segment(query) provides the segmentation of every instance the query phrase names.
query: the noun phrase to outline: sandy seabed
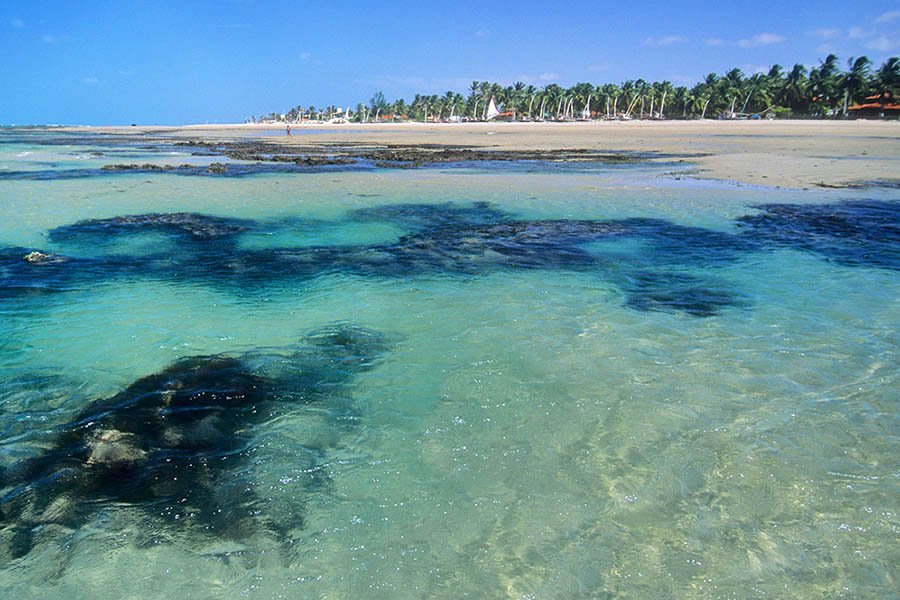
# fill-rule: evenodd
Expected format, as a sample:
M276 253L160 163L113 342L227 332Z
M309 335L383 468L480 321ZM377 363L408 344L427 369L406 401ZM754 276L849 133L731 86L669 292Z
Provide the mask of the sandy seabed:
M408 123L388 124L327 124L305 123L292 126L292 135L288 138L284 126L271 124L110 127L74 128L107 133L156 133L207 141L218 140L263 138L268 141L302 146L327 144L446 145L498 150L543 150L584 149L608 152L626 151L676 155L696 165L696 176L760 185L797 188L850 186L900 181L900 121L824 121L820 120L702 121L659 121L544 123L477 123L443 124Z

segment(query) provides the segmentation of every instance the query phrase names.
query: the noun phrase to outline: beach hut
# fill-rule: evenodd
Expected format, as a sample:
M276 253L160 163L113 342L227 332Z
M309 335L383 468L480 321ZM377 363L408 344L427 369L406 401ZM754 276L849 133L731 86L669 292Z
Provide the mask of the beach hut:
M848 114L855 118L900 118L900 104L894 102L894 99L890 91L884 91L879 94L866 97L862 104L858 104L848 107Z

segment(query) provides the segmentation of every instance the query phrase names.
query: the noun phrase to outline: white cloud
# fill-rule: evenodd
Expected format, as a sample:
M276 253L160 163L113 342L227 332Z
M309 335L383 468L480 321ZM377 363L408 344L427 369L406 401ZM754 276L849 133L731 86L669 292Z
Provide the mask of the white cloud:
M869 41L865 44L866 48L875 50L886 53L891 52L897 49L900 49L900 37L893 37L885 35L881 35Z
M491 33L491 31L487 29L479 29L474 33L475 37L482 38L490 37Z
M875 19L875 23L881 24L882 23L889 23L900 19L900 11L896 10L890 11L884 13Z
M709 46L720 46L724 44L725 43L723 39L719 38L709 38L704 40L705 44Z
M846 39L851 40L854 47L851 53L861 52L863 48L887 54L900 49L900 31L898 27L900 19L900 10L892 10L884 13L872 20L868 26L852 26L847 30Z
M825 40L832 40L840 37L842 33L840 29L834 28L822 28L814 31L812 34Z
M304 61L308 61L312 60L312 54L309 52L303 52L298 55L299 60Z
M851 39L862 39L868 37L869 33L861 27L856 26L850 28L848 34Z
M97 77L91 76L90 77L86 77L81 79L81 83L88 85L94 85L99 83L99 79Z
M686 42L686 39L678 35L668 35L659 38L649 37L644 40L643 45L646 46L668 46L674 44Z
M737 42L738 46L745 48L752 48L779 43L785 41L785 37L777 34L769 33L759 33L747 39L742 39Z

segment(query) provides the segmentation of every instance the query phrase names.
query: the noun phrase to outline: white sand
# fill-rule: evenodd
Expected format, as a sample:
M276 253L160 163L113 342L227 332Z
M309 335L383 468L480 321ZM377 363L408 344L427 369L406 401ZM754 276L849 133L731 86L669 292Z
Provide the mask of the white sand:
M803 188L819 185L836 186L872 181L900 179L900 122L896 121L651 121L567 123L365 124L305 124L292 126L293 136L278 135L286 130L283 125L197 125L182 127L113 127L91 128L95 131L124 133L159 132L195 139L226 139L262 137L268 141L298 145L357 143L414 145L427 144L461 145L489 149L588 149L604 151L634 151L673 154L705 154L687 159L697 165L697 174L702 177L731 180L762 185Z

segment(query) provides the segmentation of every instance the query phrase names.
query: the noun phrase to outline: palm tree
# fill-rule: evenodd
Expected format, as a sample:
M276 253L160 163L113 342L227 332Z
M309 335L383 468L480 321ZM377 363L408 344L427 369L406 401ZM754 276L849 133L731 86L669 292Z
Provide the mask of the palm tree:
M616 84L607 84L602 87L602 94L605 98L606 106L606 111L607 117L612 117L616 116L618 102L621 90Z
M852 56L848 61L849 70L840 79L840 88L844 90L843 109L843 115L846 116L848 105L850 100L858 101L863 99L868 88L870 75L871 62L865 55L855 59Z
M466 105L466 111L471 113L473 118L477 118L477 106L480 98L479 93L480 95L481 82L476 80L469 85L469 94Z
M738 99L742 100L751 92L745 89L745 81L743 72L737 68L729 70L718 82L718 86L721 98L730 103L727 111L729 115L734 115Z
M772 79L767 75L757 73L746 80L745 85L746 94L741 109L741 113L746 113L749 107L751 112L758 113L763 112L769 108L772 102L773 94Z
M660 118L664 118L664 113L667 97L669 97L673 94L675 90L671 82L665 80L654 84L653 85L656 95L659 97L660 101L659 107L657 113Z
M646 81L642 79L635 80L635 86L637 97L640 101L640 118L643 119L644 113L645 96L648 94L649 89L649 85Z
M532 85L527 85L523 91L524 97L528 99L528 111L527 115L529 119L532 118L532 111L537 94L537 89Z
M641 79L624 81L621 85L578 83L567 89L553 83L540 90L518 81L507 87L491 81L472 81L468 88L468 96L448 90L443 96L417 94L410 105L401 98L390 104L377 91L367 106L357 107L354 116L357 121L375 120L389 112L397 118L426 119L430 117L439 120L451 115L471 114L474 119L483 119L491 98L505 110L539 119L550 117L563 118L605 111L608 117L620 114L630 116L637 111L644 116L648 102L651 116L681 113L682 118L749 111L756 112L777 108L797 114L834 115L841 110L846 114L848 103L862 99L869 90L886 92L893 96L900 92L900 57L890 57L872 74L873 65L867 57L850 58L846 73L841 70L837 57L831 54L809 72L803 65L797 64L787 73L776 63L765 73L747 77L738 69L732 69L720 76L712 72L691 88L675 87L668 81L648 82ZM273 112L258 118L266 120L295 120L304 118L307 113L314 119L326 118L336 113L334 105L318 111L313 105L305 109L298 105L283 114Z
M791 70L786 76L779 90L776 100L779 105L790 107L793 112L800 112L805 111L807 103L807 90L808 86L807 71L803 65L799 64L795 64Z
M690 95L688 88L684 86L679 86L674 89L672 96L672 105L676 112L681 108L682 119L687 119L687 112Z
M636 99L636 91L635 82L632 80L627 80L622 83L621 88L624 112L623 115L630 117L632 106Z
M833 112L835 99L837 98L840 77L837 65L837 57L833 54L829 54L819 66L810 71L809 84L812 95L811 101L816 104L813 110L816 114L825 115Z
M716 73L709 73L700 84L696 85L691 94L695 97L695 111L700 113L700 119L704 118L714 98L718 98L717 104L722 104L726 101L719 96L718 90L720 79Z
M876 84L883 91L891 92L892 96L895 97L897 92L900 87L900 58L896 57L891 57L886 60L878 70L875 75Z
M573 100L573 102L582 107L582 114L587 113L588 119L590 116L590 108L589 104L594 91L594 87L593 84L587 83L578 83L568 90L568 94Z
M512 110L514 113L514 118L521 112L521 108L525 101L525 94L526 84L520 81L516 81L511 87L506 88L505 92L506 94L504 110Z
M394 102L391 108L392 114L392 120L396 120L397 118L406 119L410 110L410 108L402 98Z
M559 117L559 108L564 92L563 88L557 84L553 83L546 86L543 91L543 95L542 106L546 105L548 109L552 109L552 107L557 106L556 113L553 113L555 117Z

